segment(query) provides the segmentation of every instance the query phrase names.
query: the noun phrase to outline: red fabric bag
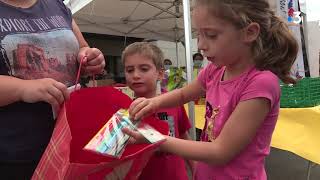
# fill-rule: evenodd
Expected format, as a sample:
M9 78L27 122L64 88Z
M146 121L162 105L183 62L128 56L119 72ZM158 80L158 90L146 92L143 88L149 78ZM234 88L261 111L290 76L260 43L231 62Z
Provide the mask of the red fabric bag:
M132 101L130 98L112 87L95 87L91 88L81 89L71 93L70 99L65 103L59 113L54 131L50 141L31 179L35 180L46 179L44 180L94 179L137 179L140 173L153 153L159 146L160 143L154 144L141 144L137 145L131 144L126 146L125 150L120 159L108 157L87 151L82 149L90 140L103 126L112 116L115 112L121 108L128 108ZM168 126L166 122L158 121L154 117L150 117L143 120L163 134L168 134Z

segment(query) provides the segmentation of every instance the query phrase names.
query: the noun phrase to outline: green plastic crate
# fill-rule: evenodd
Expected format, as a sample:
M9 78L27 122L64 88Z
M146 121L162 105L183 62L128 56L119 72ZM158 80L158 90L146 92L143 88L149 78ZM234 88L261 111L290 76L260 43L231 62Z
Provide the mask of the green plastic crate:
M283 108L299 108L312 107L320 105L320 78L305 78L298 81L297 84L293 85L285 85L287 84L280 83L281 89L281 93L280 106Z

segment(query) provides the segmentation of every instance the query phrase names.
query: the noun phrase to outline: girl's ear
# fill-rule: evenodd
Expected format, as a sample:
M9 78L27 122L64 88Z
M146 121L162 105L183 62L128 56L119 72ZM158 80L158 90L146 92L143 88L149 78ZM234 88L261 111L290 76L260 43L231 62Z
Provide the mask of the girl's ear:
M259 37L260 31L260 25L257 23L253 23L255 22L251 23L244 29L244 36L243 38L244 42L249 43L253 43L251 42L257 41L255 40Z

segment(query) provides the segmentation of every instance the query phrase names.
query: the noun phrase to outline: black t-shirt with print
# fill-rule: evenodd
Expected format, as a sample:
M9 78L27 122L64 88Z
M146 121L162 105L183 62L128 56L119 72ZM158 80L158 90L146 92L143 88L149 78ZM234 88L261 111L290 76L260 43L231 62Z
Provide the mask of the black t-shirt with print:
M11 6L0 1L0 75L6 75L28 80L33 79L52 78L69 86L73 84L76 75L76 59L79 48L78 42L72 31L72 18L70 10L63 4L62 0L38 0L34 5L29 8L19 8ZM32 103L16 102L6 106L0 107L0 162L27 162L38 161L49 141L54 127L55 121L52 114L52 109L50 105L44 102Z

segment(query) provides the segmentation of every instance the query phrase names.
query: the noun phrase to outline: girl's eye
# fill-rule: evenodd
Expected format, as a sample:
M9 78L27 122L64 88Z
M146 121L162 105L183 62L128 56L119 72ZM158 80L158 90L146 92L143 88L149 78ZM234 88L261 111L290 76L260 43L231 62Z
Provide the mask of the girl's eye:
M211 39L215 39L217 38L217 34L216 32L206 31L196 31L194 32L197 38L200 39L198 38Z
M205 38L206 37L210 39L214 39L217 38L217 34L208 32L206 32L205 34Z

